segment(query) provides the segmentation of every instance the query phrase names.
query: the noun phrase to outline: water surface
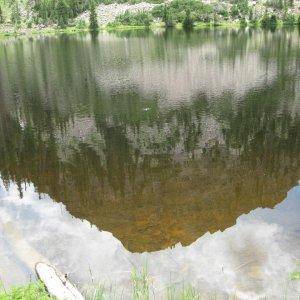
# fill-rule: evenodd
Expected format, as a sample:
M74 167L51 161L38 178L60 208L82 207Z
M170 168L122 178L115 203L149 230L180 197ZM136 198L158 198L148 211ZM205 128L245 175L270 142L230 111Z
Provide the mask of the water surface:
M28 281L35 260L46 259L71 275L72 279L82 285L108 278L120 286L127 287L131 269L147 263L154 282L153 288L159 295L170 282L189 282L207 294L234 295L243 299L261 296L282 297L282 292L288 290L289 296L297 298L300 288L288 281L289 273L295 269L300 256L299 236L300 122L300 47L298 30L279 30L275 31L215 29L190 32L176 31L144 31L101 33L97 36L83 35L26 38L2 41L0 49L0 170L1 176L0 207L0 250L7 255L0 263L0 275L6 284ZM20 271L11 274L12 269Z

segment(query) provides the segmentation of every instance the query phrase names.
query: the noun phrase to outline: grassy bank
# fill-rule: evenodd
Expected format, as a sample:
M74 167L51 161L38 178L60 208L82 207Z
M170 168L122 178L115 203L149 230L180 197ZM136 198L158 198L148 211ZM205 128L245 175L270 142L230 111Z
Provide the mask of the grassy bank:
M203 294L198 290L190 285L183 285L185 284L177 285L171 284L165 288L163 292L158 295L153 292L151 285L153 278L149 275L147 267L144 267L139 270L134 269L131 274L131 292L128 298L136 300L144 300L152 298L151 296L158 296L159 299L178 300L189 300L208 299L217 299L217 293L209 294ZM43 300L55 299L49 296L42 282L38 281L21 287L14 287L6 291L3 286L0 285L0 300ZM123 290L120 295L117 287L106 288L101 284L90 288L84 292L84 296L88 300L120 299L124 297ZM295 271L289 274L289 281L296 281L300 280L300 271Z
M7 37L30 36L44 35L67 34L90 33L88 28L67 27L62 29L50 27L46 28L38 29L26 29L14 30L13 28L7 27L6 29L2 27L0 30L0 39ZM222 21L223 22L213 23L196 22L191 29L219 28L258 28L264 28L261 23L251 24L247 24L247 26L243 26L240 22L236 22ZM163 22L158 23L153 23L149 26L141 25L131 25L115 24L111 24L104 26L99 27L99 32L104 31L116 31L135 30L148 29L153 30L161 28L162 29L166 28ZM279 20L276 26L271 29L277 29L285 27L297 27L297 24L291 25L286 25ZM183 29L184 27L182 23L178 23L172 27L178 29Z
M153 3L138 10L132 4L141 2L142 0L127 1L123 0L110 1L91 0L85 1L69 0L26 1L20 0L8 1L0 0L0 36L9 36L64 33L70 34L82 32L88 32L89 28L96 30L120 30L165 27L185 28L189 29L193 28L222 27L234 28L239 27L260 27L273 29L285 25L289 26L300 25L299 5L290 1L261 1L237 0L227 1L219 0L209 3L196 0L174 0L170 1L156 0L148 0L142 3ZM115 3L105 11L106 4ZM120 7L126 2L126 11Z
M51 297L50 297L47 292L42 282L38 281L29 284L25 286L16 287L10 288L12 289L7 290L2 286L0 290L0 300L31 300L44 300L55 299Z

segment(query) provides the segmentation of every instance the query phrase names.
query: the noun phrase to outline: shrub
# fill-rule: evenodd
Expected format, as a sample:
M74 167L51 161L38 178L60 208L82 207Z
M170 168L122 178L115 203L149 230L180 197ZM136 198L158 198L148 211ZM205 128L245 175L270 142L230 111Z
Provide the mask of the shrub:
M295 15L291 14L287 14L289 15L286 15L283 21L284 25L292 26L296 24L297 22L296 23L296 19Z
M57 23L60 28L65 28L68 22L69 18L69 7L66 1L62 0L58 0L55 6L55 19Z
M122 25L141 26L150 26L153 19L152 15L148 12L143 11L134 13L127 10L126 12L120 15L116 18L115 22L110 25Z
M200 1L196 0L174 0L168 4L160 5L154 8L152 11L153 16L159 18L163 20L167 18L165 16L166 10L166 6L169 15L172 19L172 23L181 23L188 22L205 21L210 20L213 12L213 6L205 4Z
M188 8L187 11L184 13L186 14L184 19L183 22L183 27L186 29L191 29L193 27L194 23L194 21L191 15L191 12Z
M233 18L237 18L239 16L239 12L238 8L236 4L232 5L230 12L230 14Z
M87 28L87 24L86 24L85 20L83 20L81 19L77 21L75 25L76 28L79 29L86 29Z
M280 10L282 10L283 9L285 5L284 4L284 0L269 0L266 2L266 6L269 7L274 8Z
M165 4L163 6L162 20L165 24L166 27L172 27L174 25L171 11L169 6Z
M27 28L30 29L32 28L32 22L33 24L32 19L29 19L26 23Z
M271 28L272 26L273 28L277 27L277 21L278 23L276 15L272 14L274 15L271 15L269 23Z
M216 27L221 25L221 21L219 16L216 14L214 14L213 19L213 26L215 26Z
M219 2L212 4L213 11L214 13L219 15L225 19L226 21L229 17L229 12L227 8L223 3L217 3Z
M259 19L257 15L255 13L253 9L251 9L249 15L249 22L250 26L254 26L255 27L259 25Z
M244 27L243 28L247 27L247 22L245 17L241 17L243 18L240 18L240 27Z
M16 26L20 26L21 22L21 16L19 7L18 2L17 0L13 5L11 11L11 22Z
M265 14L261 20L261 27L266 28L276 28L277 26L277 17L274 15L269 16L268 14Z
M239 12L241 16L245 16L249 14L250 10L248 2L248 0L238 0L237 5Z
M230 15L234 18L239 18L244 17L250 13L250 8L248 2L248 0L234 0L231 8Z

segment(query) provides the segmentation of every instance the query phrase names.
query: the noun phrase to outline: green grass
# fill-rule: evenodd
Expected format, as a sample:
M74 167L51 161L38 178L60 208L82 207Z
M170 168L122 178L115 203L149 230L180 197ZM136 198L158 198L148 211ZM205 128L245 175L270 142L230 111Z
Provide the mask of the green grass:
M7 291L3 286L1 286L0 291L0 300L31 300L46 300L53 299L55 298L50 297L45 289L45 288L42 282L39 281L28 284L27 286L14 287Z
M199 300L201 299L199 291L198 291L193 287L191 285L183 286L182 288L178 289L173 285L172 285L167 288L165 298L168 300Z
M53 35L62 33L67 34L88 33L90 29L86 28L79 28L75 26L71 27L67 27L62 29L56 28L30 29L12 30L5 30L5 27L0 28L0 39L7 37L28 36L41 35ZM98 31L122 31L126 30L151 29L163 28L165 27L163 22L152 22L149 26L141 25L126 25L114 23L100 26ZM216 27L223 28L237 28L241 27L240 22L228 21L221 21L216 24L212 22L204 23L206 22L195 22L193 29L212 28ZM260 21L255 24L248 23L247 26L250 27L261 27ZM183 27L181 22L174 24L176 29L182 29ZM278 20L277 27L287 26L280 20Z
M147 267L148 266L144 267L140 270L134 269L131 276L132 283L133 297L134 300L144 300L149 299L149 276Z
M290 276L291 280L300 280L300 272L293 272L293 274L292 272Z
M49 296L42 282L38 281L21 287L14 287L6 291L0 282L0 300L54 300L54 298ZM131 300L150 300L151 284L151 279L146 265L140 269L133 268L131 275ZM190 285L179 284L179 285L170 284L160 296L162 299L171 300L198 300L202 299L200 292L194 287ZM124 298L119 294L117 286L111 286L110 288L106 288L102 283L85 292L85 298L88 300L96 300L117 299ZM294 272L290 273L289 280L300 280L300 274L299 270Z

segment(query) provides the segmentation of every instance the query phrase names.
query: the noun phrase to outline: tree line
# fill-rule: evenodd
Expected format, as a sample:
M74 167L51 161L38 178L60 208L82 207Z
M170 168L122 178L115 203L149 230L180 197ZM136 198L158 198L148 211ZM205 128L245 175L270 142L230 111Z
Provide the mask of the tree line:
M200 0L175 0L168 2L164 2L164 0L145 0L159 4L151 11L135 12L135 13L128 11L117 17L115 21L109 25L113 26L118 25L150 26L156 20L161 20L167 28L180 24L187 28L193 27L197 23L204 23L218 25L222 22L236 20L240 21L241 26L253 25L254 26L259 25L262 27L276 27L279 18L288 25L300 24L300 16L296 16L290 13L291 9L294 5L294 0L267 0L264 4L265 13L259 15L253 6L249 5L249 0L226 0L217 2L210 4L205 3ZM9 21L16 27L20 27L23 19L26 23L27 27L30 28L34 25L43 25L47 26L55 24L60 28L64 28L72 23L74 19L81 13L85 11L89 11L89 28L93 31L98 30L97 6L100 2L107 3L114 1L118 3L126 1L137 2L141 0L0 0L0 24ZM77 20L75 25L79 28L86 28L87 24L82 20ZM9 13L4 14L2 7L4 7L4 1L7 5ZM24 11L28 16L24 17ZM22 8L22 18L20 6Z
M4 2L0 1L0 24L7 22L9 22L16 27L20 27L22 20L22 14L25 14L24 19L26 19L26 24L28 28L31 28L33 24L39 25L41 24L46 25L57 24L61 28L66 27L70 21L81 13L88 10L90 15L90 30L98 30L96 6L96 0L36 0L30 1L14 0L8 0ZM21 7L22 7L25 12L21 13Z

